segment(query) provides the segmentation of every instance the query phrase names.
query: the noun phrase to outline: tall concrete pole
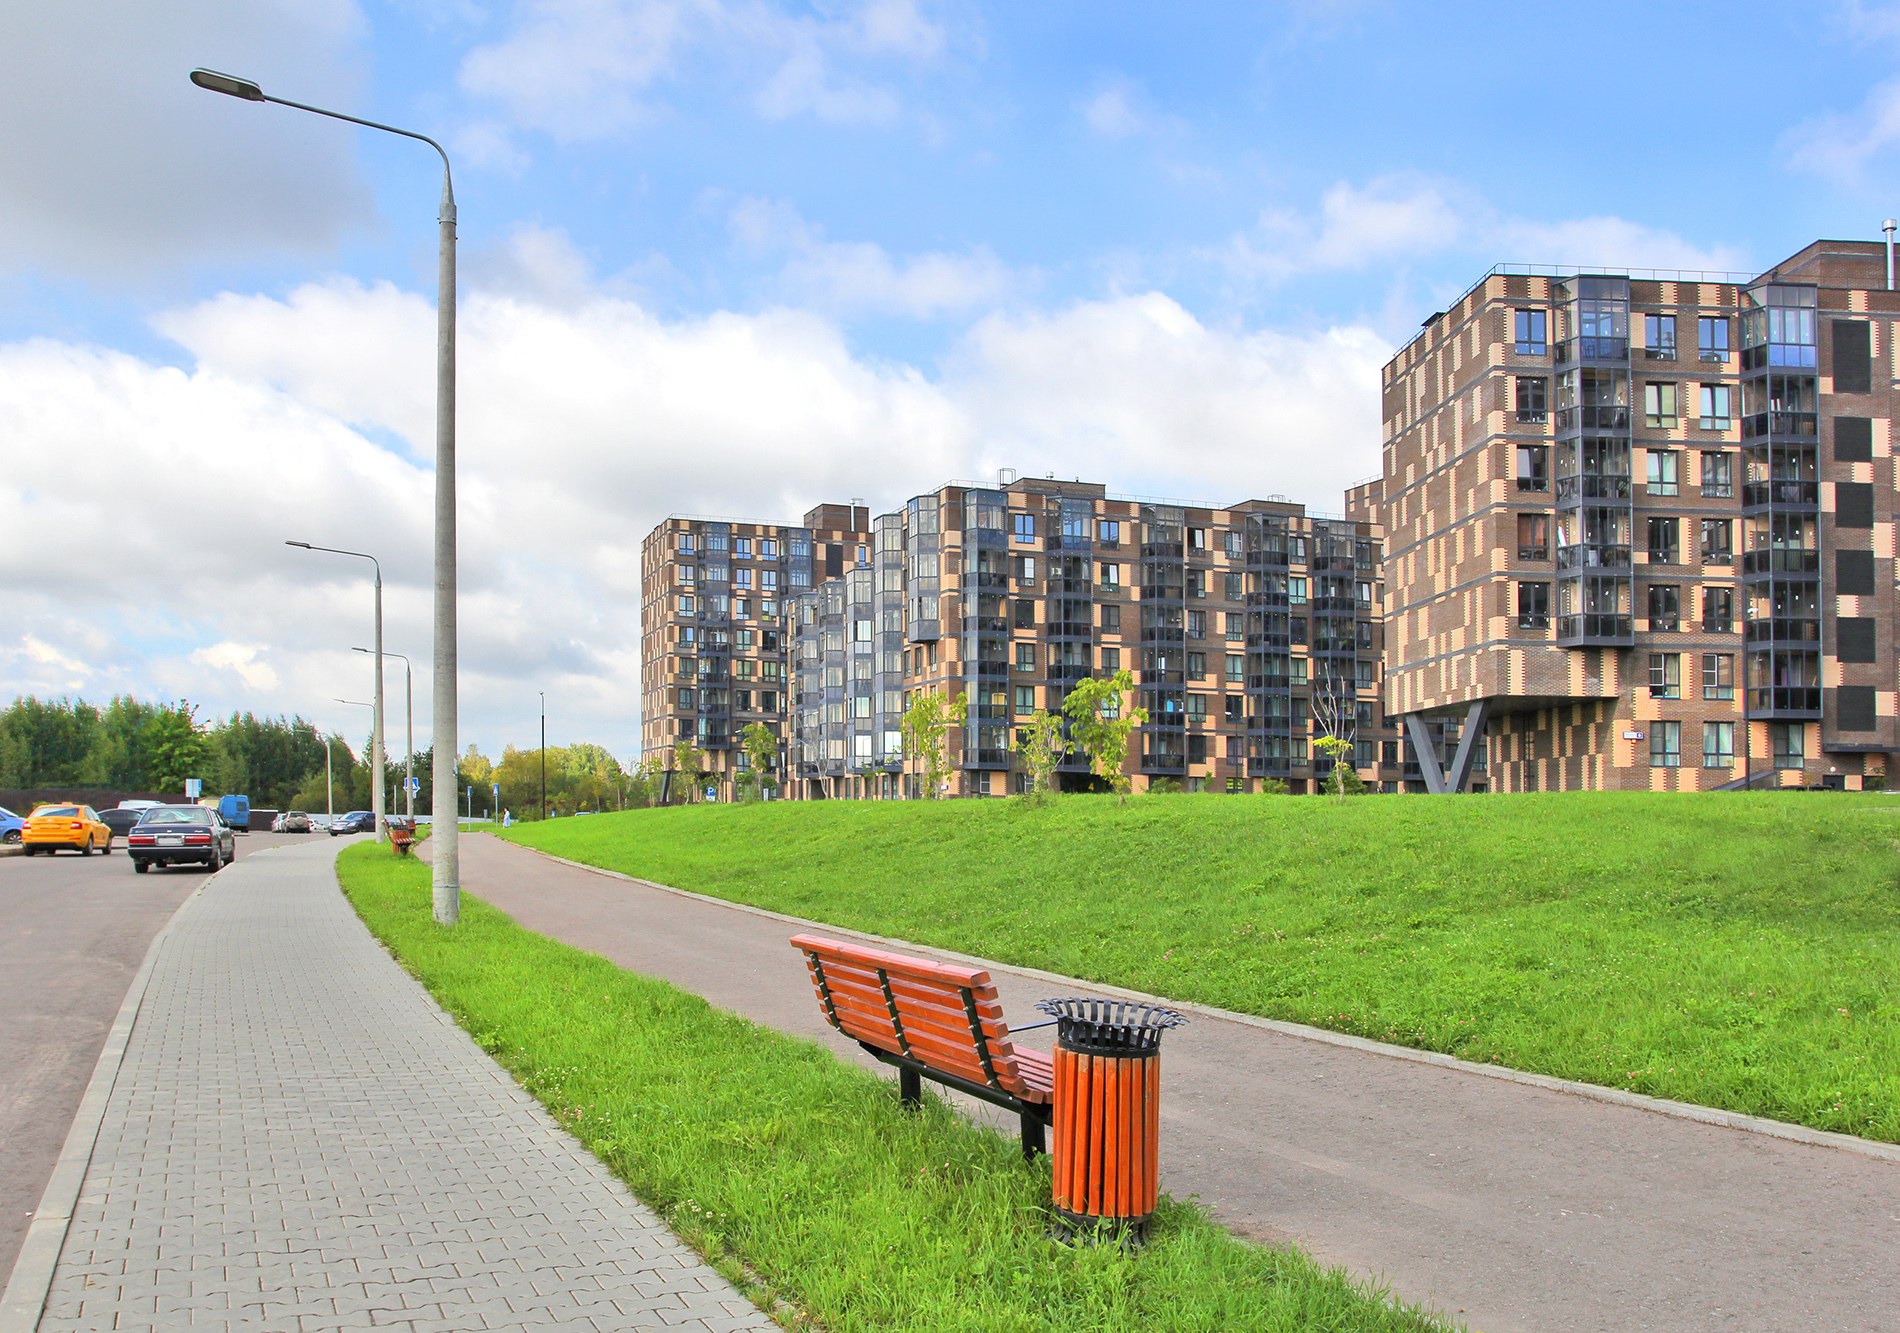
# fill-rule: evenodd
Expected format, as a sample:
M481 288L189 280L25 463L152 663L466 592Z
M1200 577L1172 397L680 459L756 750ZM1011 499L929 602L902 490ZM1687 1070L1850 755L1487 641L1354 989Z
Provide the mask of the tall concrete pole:
M202 88L244 100L272 103L417 140L431 146L443 160L444 176L439 222L436 457L434 566L433 805L432 869L434 918L442 924L459 921L459 825L456 808L457 712L457 673L455 439L456 210L449 159L439 143L427 136L382 123L266 95L255 82L202 68L191 71L191 82Z

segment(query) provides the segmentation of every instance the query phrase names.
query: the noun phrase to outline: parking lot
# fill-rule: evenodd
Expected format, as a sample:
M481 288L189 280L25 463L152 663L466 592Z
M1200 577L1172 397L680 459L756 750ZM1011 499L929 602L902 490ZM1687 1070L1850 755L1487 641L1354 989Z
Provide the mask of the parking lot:
M9 1017L0 1027L0 1142L8 1146L0 1156L0 1275L10 1271L33 1210L37 1204L111 1024L152 940L179 905L208 878L203 868L189 865L137 876L119 838L109 855L0 856L0 917L8 928L0 934L0 1011ZM237 838L239 861L275 845L300 843L326 836L250 833Z

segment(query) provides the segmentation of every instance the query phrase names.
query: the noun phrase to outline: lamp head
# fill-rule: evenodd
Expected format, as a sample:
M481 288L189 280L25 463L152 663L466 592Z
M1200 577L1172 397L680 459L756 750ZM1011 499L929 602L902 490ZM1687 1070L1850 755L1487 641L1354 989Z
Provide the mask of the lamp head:
M286 540L284 544L288 546L307 550L312 549L310 544L306 542L290 540Z
M260 102L267 100L261 89L256 83L218 72L201 68L192 70L189 77L194 84L204 89L247 100Z

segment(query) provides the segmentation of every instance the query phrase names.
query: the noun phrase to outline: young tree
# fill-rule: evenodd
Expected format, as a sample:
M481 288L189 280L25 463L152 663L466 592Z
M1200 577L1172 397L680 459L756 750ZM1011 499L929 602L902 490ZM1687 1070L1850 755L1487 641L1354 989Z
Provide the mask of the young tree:
M195 715L195 705L180 701L177 705L162 706L145 730L149 780L156 789L165 791L182 790L186 779L203 776L211 751L210 743Z
M1019 730L1016 747L1031 784L1025 798L1026 804L1038 804L1053 792L1057 767L1072 747L1064 734L1061 717L1038 708L1030 715L1026 725Z
M1312 687L1312 707L1314 724L1317 735L1313 745L1333 762L1328 782L1338 801L1343 802L1348 794L1348 771L1357 781L1357 774L1351 763L1354 751L1355 699L1352 684L1329 659L1321 659L1315 666Z
M773 771L778 747L778 739L767 726L760 722L754 721L747 724L741 732L741 747L749 763L736 777L735 782L742 802L750 803L762 799L766 789L776 787L777 781Z
M674 745L673 756L674 783L673 796L675 803L682 804L699 801L699 789L704 763L702 753L690 739L682 738Z
M1106 679L1091 677L1080 680L1063 701L1063 713L1069 718L1071 742L1087 756L1092 771L1112 788L1123 802L1132 783L1124 770L1130 734L1149 717L1145 709L1124 706L1124 698L1135 688L1132 674L1125 668Z
M967 697L960 696L953 701L939 691L919 691L902 716L902 745L906 759L922 762L924 770L926 796L931 799L939 799L950 772L946 743L946 733L951 726L963 727L967 716Z

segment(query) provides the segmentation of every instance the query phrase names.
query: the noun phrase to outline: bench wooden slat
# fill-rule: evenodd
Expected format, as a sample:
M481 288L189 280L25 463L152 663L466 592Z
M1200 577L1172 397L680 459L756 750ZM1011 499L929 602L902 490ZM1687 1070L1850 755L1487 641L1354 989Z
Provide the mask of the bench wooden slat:
M864 1000L834 993L832 998L840 1029L855 1039L868 1042L895 1053L904 1054L906 1045L920 1058L930 1063L955 1065L953 1072L978 1082L989 1082L966 1028L960 1033L934 1027L904 1024L905 1041L901 1043L886 1011ZM1009 1072L1015 1075L1015 1055L1012 1051ZM992 1056L992 1069L998 1061ZM1015 1091L1005 1084L1005 1091Z
M953 1034L970 1032L970 1025L966 1011L960 1006L915 996L893 983L892 988L901 1020L907 1025L913 1023L939 1028ZM827 978L833 998L848 997L887 1012L886 998L876 986L861 983L857 978L841 975L827 968ZM983 1018L979 1008L979 1022L986 1039L994 1043L1008 1040L1008 1026L999 1018Z

